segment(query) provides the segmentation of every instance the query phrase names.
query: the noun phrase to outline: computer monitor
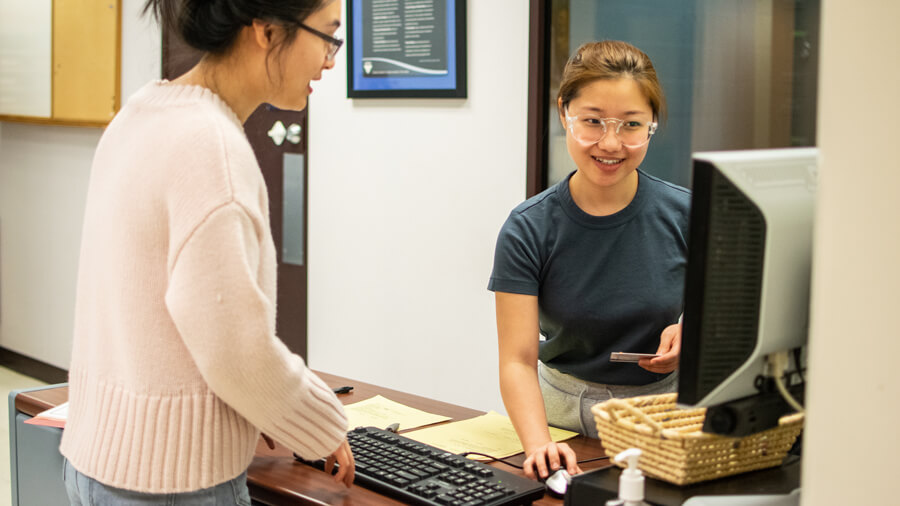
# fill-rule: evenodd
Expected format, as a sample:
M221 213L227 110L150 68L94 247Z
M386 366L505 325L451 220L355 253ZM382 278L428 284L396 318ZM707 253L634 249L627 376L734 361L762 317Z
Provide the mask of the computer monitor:
M818 151L814 148L787 148L781 149L694 153L693 158L693 180L678 391L678 404L709 407L735 402L744 404L749 413L718 412L720 428L713 430L707 425L703 430L732 435L751 433L774 425L781 414L772 414L761 421L757 412L761 405L780 404L780 413L789 411L781 396L771 388L767 377L767 356L774 352L794 350L806 345L808 330L811 252Z

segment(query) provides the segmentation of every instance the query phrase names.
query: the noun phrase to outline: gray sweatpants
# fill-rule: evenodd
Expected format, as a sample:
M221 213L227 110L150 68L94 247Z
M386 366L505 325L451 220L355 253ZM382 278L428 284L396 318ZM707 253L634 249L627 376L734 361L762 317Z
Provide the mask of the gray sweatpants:
M594 404L613 398L619 398L675 392L677 388L678 378L677 370L658 382L640 386L599 384L582 380L556 370L538 362L538 377L549 425L583 434L593 438L599 438L593 415L590 410Z

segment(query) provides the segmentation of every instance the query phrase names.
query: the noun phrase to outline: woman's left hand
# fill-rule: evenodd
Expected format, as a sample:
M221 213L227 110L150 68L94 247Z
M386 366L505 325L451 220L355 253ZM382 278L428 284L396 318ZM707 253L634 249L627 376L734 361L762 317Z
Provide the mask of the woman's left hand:
M662 356L650 359L641 359L638 363L639 366L649 371L656 373L668 373L674 371L678 366L680 354L682 329L681 324L674 324L665 328L661 334L659 347L656 353Z
M355 475L355 460L350 447L348 440L345 439L341 446L331 455L327 457L324 468L325 472L330 474L334 468L336 462L338 465L338 470L333 479L338 483L343 483L348 489L352 486Z

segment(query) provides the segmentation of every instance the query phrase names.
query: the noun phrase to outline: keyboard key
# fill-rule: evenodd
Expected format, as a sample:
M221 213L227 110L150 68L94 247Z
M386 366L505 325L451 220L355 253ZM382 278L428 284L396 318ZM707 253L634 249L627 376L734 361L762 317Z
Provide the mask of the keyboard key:
M430 473L423 468L412 468L408 471L418 477L419 479L423 479L428 477L435 473Z
M405 471L399 470L394 473L394 474L406 480L411 481L417 481L420 479L416 475Z
M447 505L454 503L456 500L455 498L449 495L445 494L440 494L442 495L439 495L435 498L439 503Z

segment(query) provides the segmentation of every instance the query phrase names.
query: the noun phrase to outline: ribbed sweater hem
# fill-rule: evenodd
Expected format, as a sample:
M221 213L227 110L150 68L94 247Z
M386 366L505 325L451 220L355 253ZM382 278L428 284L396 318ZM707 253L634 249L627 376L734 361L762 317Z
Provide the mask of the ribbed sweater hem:
M206 386L180 392L150 393L131 391L123 386L102 380L82 371L72 370L69 377L70 412L59 450L78 471L109 486L148 493L173 493L188 492L211 487L234 478L247 469L254 455L259 434L256 428L217 397Z

